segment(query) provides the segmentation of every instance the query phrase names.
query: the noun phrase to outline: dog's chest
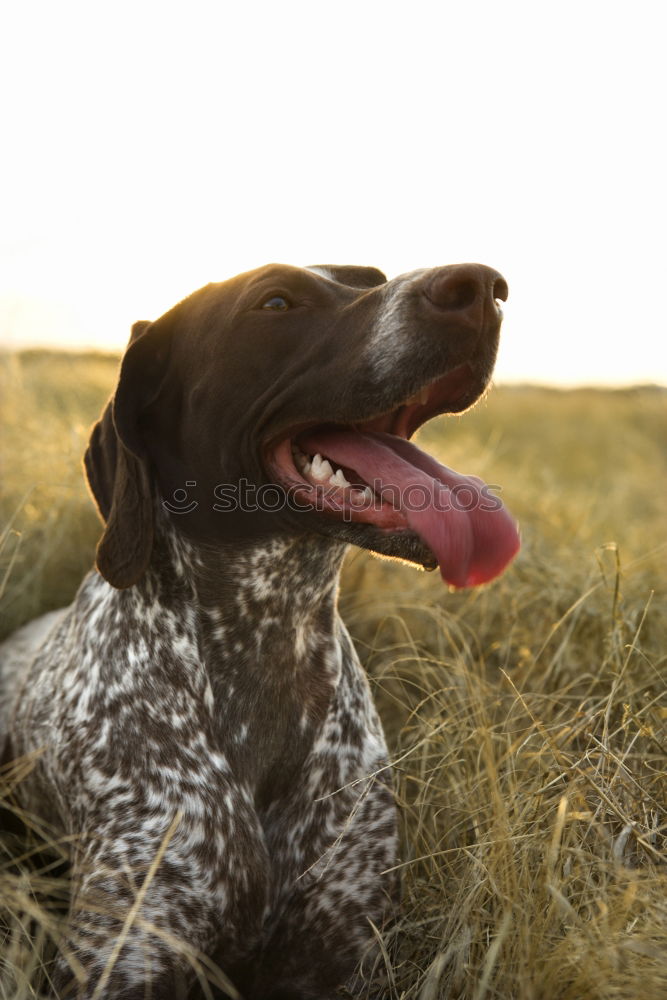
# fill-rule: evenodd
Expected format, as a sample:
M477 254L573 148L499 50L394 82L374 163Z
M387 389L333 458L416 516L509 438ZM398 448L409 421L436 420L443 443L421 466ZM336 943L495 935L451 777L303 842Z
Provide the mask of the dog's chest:
M375 742L381 733L365 677L345 628L337 617L329 620L329 630L300 620L299 614L287 621L278 613L267 612L256 620L241 616L229 621L221 612L209 612L202 647L213 695L213 724L218 744L228 758L236 777L249 787L260 816L271 816L273 804L301 795L305 803L319 792L318 784L330 790L343 784L347 775L360 766L367 741Z

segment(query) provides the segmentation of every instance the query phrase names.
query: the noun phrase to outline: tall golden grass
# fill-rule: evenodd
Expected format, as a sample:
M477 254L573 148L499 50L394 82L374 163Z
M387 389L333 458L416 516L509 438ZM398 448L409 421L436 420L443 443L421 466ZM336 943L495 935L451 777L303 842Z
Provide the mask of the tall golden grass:
M449 594L438 577L351 552L344 574L341 607L372 681L395 763L402 822L403 905L398 922L381 940L380 959L358 995L393 1000L543 1000L663 1000L667 995L667 626L667 393L654 388L614 391L498 387L470 414L435 421L421 433L421 442L448 464L497 484L522 526L523 550L511 569L490 587ZM45 609L67 603L91 560L99 526L82 482L80 461L89 427L113 384L117 359L34 352L2 358L3 482L0 570L3 633ZM16 852L31 853L35 846L5 838L0 860L0 996L24 1000L44 975L67 894L47 862L32 866ZM28 761L5 773L4 790L20 779Z

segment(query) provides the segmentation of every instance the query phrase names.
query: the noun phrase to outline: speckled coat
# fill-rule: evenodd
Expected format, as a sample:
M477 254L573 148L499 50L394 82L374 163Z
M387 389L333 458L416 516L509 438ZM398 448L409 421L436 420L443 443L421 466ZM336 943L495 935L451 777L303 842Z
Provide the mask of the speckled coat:
M113 964L103 996L143 998L147 966L155 997L185 996L189 964L172 940L215 958L246 997L324 996L347 977L369 941L369 918L381 927L395 898L396 828L384 738L364 674L336 608L337 579L343 548L331 540L287 539L250 550L198 555L163 524L153 564L139 585L119 592L94 572L86 578L72 607L57 620L25 680L12 726L16 754L45 750L31 782L28 807L39 813L49 801L57 811L52 817L56 831L71 837L77 886L73 902L72 943L95 985L103 975L119 931L159 852L162 857L142 900L141 913ZM72 977L63 958L56 978L63 985Z

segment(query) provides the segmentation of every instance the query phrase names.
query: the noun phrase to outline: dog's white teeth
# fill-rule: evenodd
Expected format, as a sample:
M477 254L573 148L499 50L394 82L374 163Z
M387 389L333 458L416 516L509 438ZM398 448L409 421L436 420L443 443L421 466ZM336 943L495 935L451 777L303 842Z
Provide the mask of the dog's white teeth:
M337 488L347 488L351 486L341 469L334 470L329 460L324 458L318 453L310 459L298 449L293 451L295 462L302 474L317 483L327 483Z
M323 460L321 454L316 454L313 458L310 471L311 476L318 481L328 481L333 474L333 469L329 461L325 459Z
M333 474L329 480L329 483L334 486L345 488L346 487L350 487L351 485L347 480L344 475L341 469L338 469L334 475Z

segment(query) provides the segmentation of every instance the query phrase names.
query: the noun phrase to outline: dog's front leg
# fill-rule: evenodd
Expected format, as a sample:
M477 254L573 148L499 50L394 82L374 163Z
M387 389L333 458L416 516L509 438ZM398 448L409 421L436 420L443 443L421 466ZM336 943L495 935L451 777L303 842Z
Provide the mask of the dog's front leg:
M219 827L215 838L178 814L163 833L160 823L147 816L145 825L132 834L106 831L105 837L80 837L73 861L72 894L69 921L53 976L53 992L61 1000L185 1000L195 979L211 968L204 957L217 949L229 969L258 944L266 908L268 885L268 865L265 846L253 823L237 824L239 834L225 839ZM213 975L224 986L225 976ZM210 864L215 855L220 863Z
M393 916L398 899L396 810L388 772L381 759L372 770L376 772L344 787L326 792L295 811L300 818L296 827L285 826L272 845L273 852L293 859L284 871L281 895L266 931L266 938L255 974L247 991L247 1000L328 1000L351 977L358 962L365 957L366 973L374 964L374 928L385 929ZM289 822L289 808L285 809L285 821Z

